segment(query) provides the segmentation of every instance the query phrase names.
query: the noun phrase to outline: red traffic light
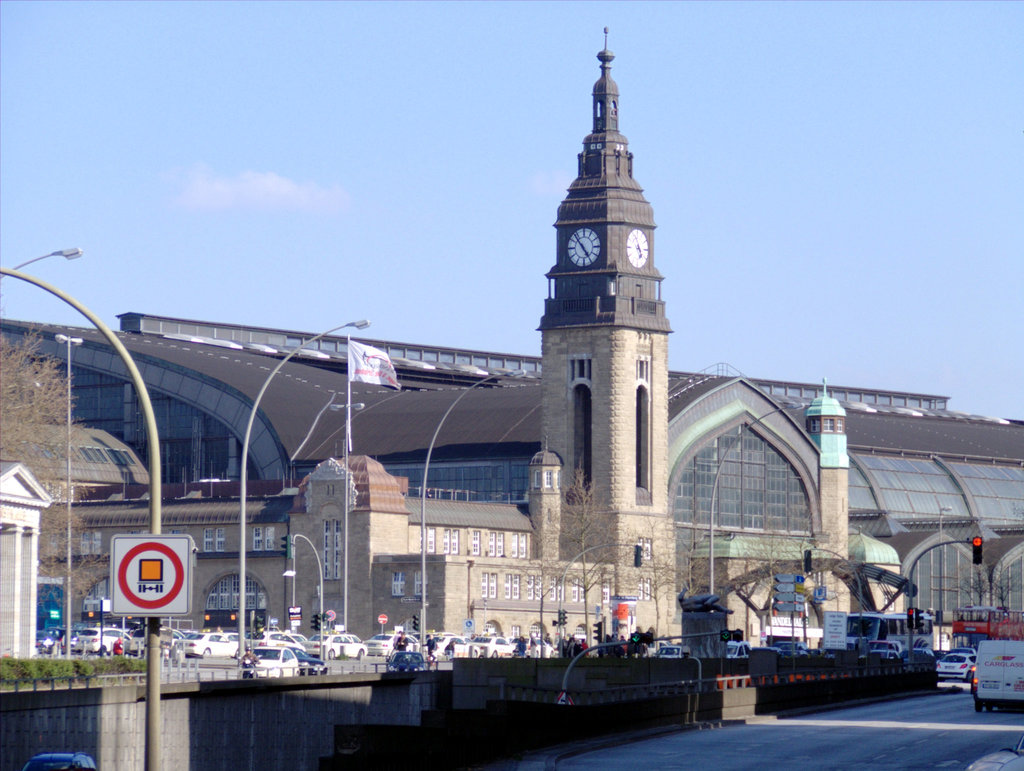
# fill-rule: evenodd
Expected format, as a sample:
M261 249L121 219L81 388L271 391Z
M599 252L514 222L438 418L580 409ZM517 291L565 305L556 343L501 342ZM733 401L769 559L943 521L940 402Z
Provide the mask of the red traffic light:
M978 565L983 564L983 538L980 536L976 536L972 538L973 560L973 564Z

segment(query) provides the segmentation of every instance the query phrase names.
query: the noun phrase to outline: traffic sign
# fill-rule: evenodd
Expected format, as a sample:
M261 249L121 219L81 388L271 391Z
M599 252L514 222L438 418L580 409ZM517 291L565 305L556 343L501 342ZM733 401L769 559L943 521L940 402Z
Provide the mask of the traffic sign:
M473 632L475 625L474 620L468 618L464 620L464 630L467 632Z
M778 602L772 607L779 612L801 612L805 609L804 602Z
M559 695L556 702L559 705L574 705L574 702L570 696L564 691L560 691Z
M804 594L793 592L779 592L775 594L774 599L777 602L786 602L804 604Z
M387 624L388 620L388 616L382 612L377 618L377 624L383 625Z
M794 592L796 589L796 584L788 582L786 583L779 583L775 584L774 589L775 592Z
M328 609L325 613L328 622L333 624L337 617L336 612L332 609Z
M191 536L178 534L174 535L116 535L111 539L110 583L113 597L112 612L119 615L164 616L188 615L191 611L192 583L192 554L194 546Z
M775 576L775 581L781 583L797 583L801 584L804 583L804 576L793 574L779 574Z

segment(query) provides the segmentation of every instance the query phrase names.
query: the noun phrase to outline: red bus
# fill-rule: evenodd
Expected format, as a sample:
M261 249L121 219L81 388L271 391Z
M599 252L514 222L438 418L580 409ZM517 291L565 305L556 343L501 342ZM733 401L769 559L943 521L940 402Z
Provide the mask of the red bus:
M976 647L978 642L985 639L1000 640L1024 640L1024 611L987 606L966 606L955 611L952 629L954 644L963 644Z

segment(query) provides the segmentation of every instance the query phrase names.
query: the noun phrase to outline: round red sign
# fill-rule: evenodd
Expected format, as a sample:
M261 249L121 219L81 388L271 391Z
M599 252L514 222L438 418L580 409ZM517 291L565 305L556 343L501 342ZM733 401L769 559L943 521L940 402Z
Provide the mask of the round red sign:
M379 624L383 625L387 623L388 621L388 617L387 615L382 613L378 616L377 621Z

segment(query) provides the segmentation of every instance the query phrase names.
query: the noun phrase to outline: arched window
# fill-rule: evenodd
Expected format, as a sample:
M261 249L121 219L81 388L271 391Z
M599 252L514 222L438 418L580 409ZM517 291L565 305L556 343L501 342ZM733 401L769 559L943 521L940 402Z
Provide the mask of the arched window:
M783 456L757 435L745 430L739 439L734 433L717 437L704 446L678 473L673 489L673 515L677 524L708 525L713 497L716 526L726 529L799 533L810 533L810 519L807 491L797 472Z
M238 574L233 574L224 577L213 587L208 595L205 606L206 610L237 610L239 606L239 598L238 593L239 587ZM246 581L246 608L259 610L266 608L266 593L262 586L250 576Z
M574 415L573 434L574 438L573 453L575 467L583 472L585 482L589 484L592 478L592 397L590 389L582 384L574 388Z
M636 393L635 418L636 423L635 428L636 446L635 450L636 474L636 487L650 490L649 469L649 445L650 441L649 430L649 395L647 389L643 387L638 387Z

